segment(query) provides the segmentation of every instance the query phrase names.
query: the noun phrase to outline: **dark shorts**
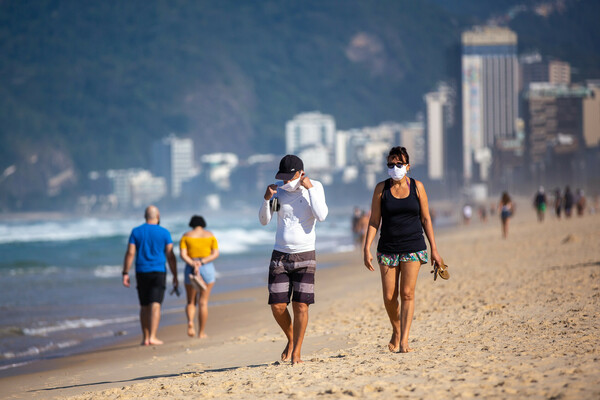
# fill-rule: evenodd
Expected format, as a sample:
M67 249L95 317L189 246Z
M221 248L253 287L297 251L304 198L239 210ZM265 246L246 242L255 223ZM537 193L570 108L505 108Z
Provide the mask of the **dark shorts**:
M269 297L268 304L275 304L284 303L289 304L290 301L308 304L314 304L314 277L316 269L316 262L315 251L291 254L281 252L274 250L270 261L268 283Z
M147 306L154 302L162 304L166 287L166 272L150 272L146 273L136 273L136 279L139 302L141 306Z

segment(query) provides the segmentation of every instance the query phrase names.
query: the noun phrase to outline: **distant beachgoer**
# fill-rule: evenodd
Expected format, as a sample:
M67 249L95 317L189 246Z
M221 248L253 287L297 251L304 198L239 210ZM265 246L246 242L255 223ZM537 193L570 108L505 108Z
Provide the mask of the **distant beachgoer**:
M288 342L281 355L281 361L292 360L292 365L303 362L301 358L301 349L308 322L308 313L309 305L314 303L314 280L316 268L315 245L315 227L317 221L324 221L328 213L323 186L320 182L309 179L305 173L302 160L294 155L287 155L281 159L276 178L284 181L268 186L259 213L259 220L262 225L268 225L275 212L277 216L277 228L275 244L270 263L268 280L269 302L274 318L287 338ZM287 306L292 300L293 322Z
M547 200L543 185L542 187L540 185L539 189L534 198L534 206L536 210L537 216L539 222L543 222L547 205Z
M576 207L578 216L583 216L585 211L586 205L586 199L584 191L581 189L577 189L576 193L577 193Z
M130 287L129 269L135 257L136 278L138 295L141 308L140 317L143 336L142 345L160 345L164 343L156 337L160 321L162 303L166 286L166 269L165 265L167 261L173 276L173 287L178 288L177 268L171 236L168 230L160 226L160 214L158 208L154 206L148 206L145 211L145 217L146 223L133 229L129 238L129 243L124 259L122 284L126 287Z
M558 219L562 218L561 217L561 215L562 205L563 201L560 189L556 188L554 192L554 202L555 214Z
M406 176L410 169L409 156L405 148L400 146L391 148L387 158L387 167L390 178L377 184L372 198L371 215L366 239L363 251L365 266L371 271L375 271L372 262L371 245L381 225L381 233L377 248L377 258L380 268L384 303L393 331L388 345L389 351L405 353L411 351L409 344L409 333L414 312L416 283L421 265L428 262L427 246L423 236L423 229L430 243L432 264L442 265L442 260L437 251L425 188L421 182ZM397 301L400 294L400 303Z
M564 206L565 216L566 218L570 218L572 213L572 209L574 204L575 203L573 194L571 191L569 186L566 186L564 196Z
M469 204L465 204L463 208L463 221L465 225L468 225L469 224L472 217L472 208Z
M370 216L370 212L368 211L363 211L359 220L358 225L358 229L360 244L361 248L364 244L365 240L369 223Z
M186 305L187 327L187 334L192 338L195 334L194 320L197 304L199 309L198 314L198 338L206 338L205 329L208 313L208 303L210 294L216 279L213 261L219 257L218 243L214 235L209 231L205 230L206 222L202 216L194 215L188 225L193 229L184 233L180 241L180 257L186 263L184 277L187 301Z
M356 207L355 206L353 213L351 225L353 240L354 243L357 248L362 245L360 231L359 223L362 216L362 212L360 208Z
M507 192L503 192L501 199L498 206L498 209L500 213L502 228L502 232L503 238L507 238L508 233L509 218L513 216L514 207L510 197Z
M487 220L487 211L485 205L481 205L478 209L481 222L485 223Z

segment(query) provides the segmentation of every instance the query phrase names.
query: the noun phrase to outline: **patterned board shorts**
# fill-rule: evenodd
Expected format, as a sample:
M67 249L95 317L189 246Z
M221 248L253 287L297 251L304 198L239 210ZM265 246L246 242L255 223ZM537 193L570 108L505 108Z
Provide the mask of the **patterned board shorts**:
M384 254L377 251L377 259L380 265L384 265L392 267L398 266L401 262L405 262L418 261L422 264L426 264L428 261L428 255L427 250L424 250L416 252L411 253L391 254Z
M281 252L274 250L270 261L268 283L269 297L268 304L275 304L284 303L289 304L290 300L301 303L310 304L314 304L314 277L316 269L316 264L315 251L291 254Z

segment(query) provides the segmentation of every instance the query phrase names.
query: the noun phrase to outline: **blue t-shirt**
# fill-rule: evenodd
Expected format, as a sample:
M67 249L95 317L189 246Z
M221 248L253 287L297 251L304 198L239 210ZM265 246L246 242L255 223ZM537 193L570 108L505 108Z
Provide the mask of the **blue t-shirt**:
M133 229L128 242L136 246L136 273L159 272L166 272L166 261L165 248L168 244L172 244L171 236L168 230L158 225L150 224L145 223Z

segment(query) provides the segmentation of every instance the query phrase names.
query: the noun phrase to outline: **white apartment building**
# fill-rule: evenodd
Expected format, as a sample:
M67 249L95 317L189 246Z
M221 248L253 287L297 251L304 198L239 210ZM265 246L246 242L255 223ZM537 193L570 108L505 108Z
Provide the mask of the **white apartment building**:
M445 166L445 149L447 145L446 140L447 134L446 130L447 122L445 117L447 113L446 110L451 100L450 95L450 89L447 85L441 84L437 91L428 93L424 96L426 104L426 118L427 156L428 177L432 180L440 180L444 178Z
M486 26L463 32L462 37L462 80L463 114L463 175L465 182L478 181L487 181L491 162L492 149L496 139L511 139L515 137L518 112L518 94L519 72L517 54L517 35L508 28Z
M229 190L231 187L231 183L230 179L232 171L239 165L239 159L237 155L233 153L210 153L202 156L200 160L203 167L203 173L206 174L209 181L215 184L216 187L222 190Z
M323 114L317 111L298 114L291 120L286 123L286 154L294 154L304 148L316 145L322 145L328 147L333 145L335 134L335 121L333 117L329 115Z
M407 123L403 124L391 122L374 127L368 127L336 132L335 155L335 168L344 172L343 178L345 181L354 178L362 178L368 188L374 186L378 180L384 178L386 157L392 147L397 146L403 146L408 149L411 165L418 165L423 163L425 158L423 131L423 124L419 122Z
M172 198L177 198L181 196L183 182L197 175L198 172L195 166L194 159L194 145L192 140L188 138L179 138L174 135L170 135L154 143L153 148L153 173L166 179L168 191Z
M108 170L106 174L107 178L112 182L113 189L113 193L117 200L117 204L119 208L138 207L143 207L161 199L167 194L165 178L153 176L149 171L141 169L124 169L122 170Z

